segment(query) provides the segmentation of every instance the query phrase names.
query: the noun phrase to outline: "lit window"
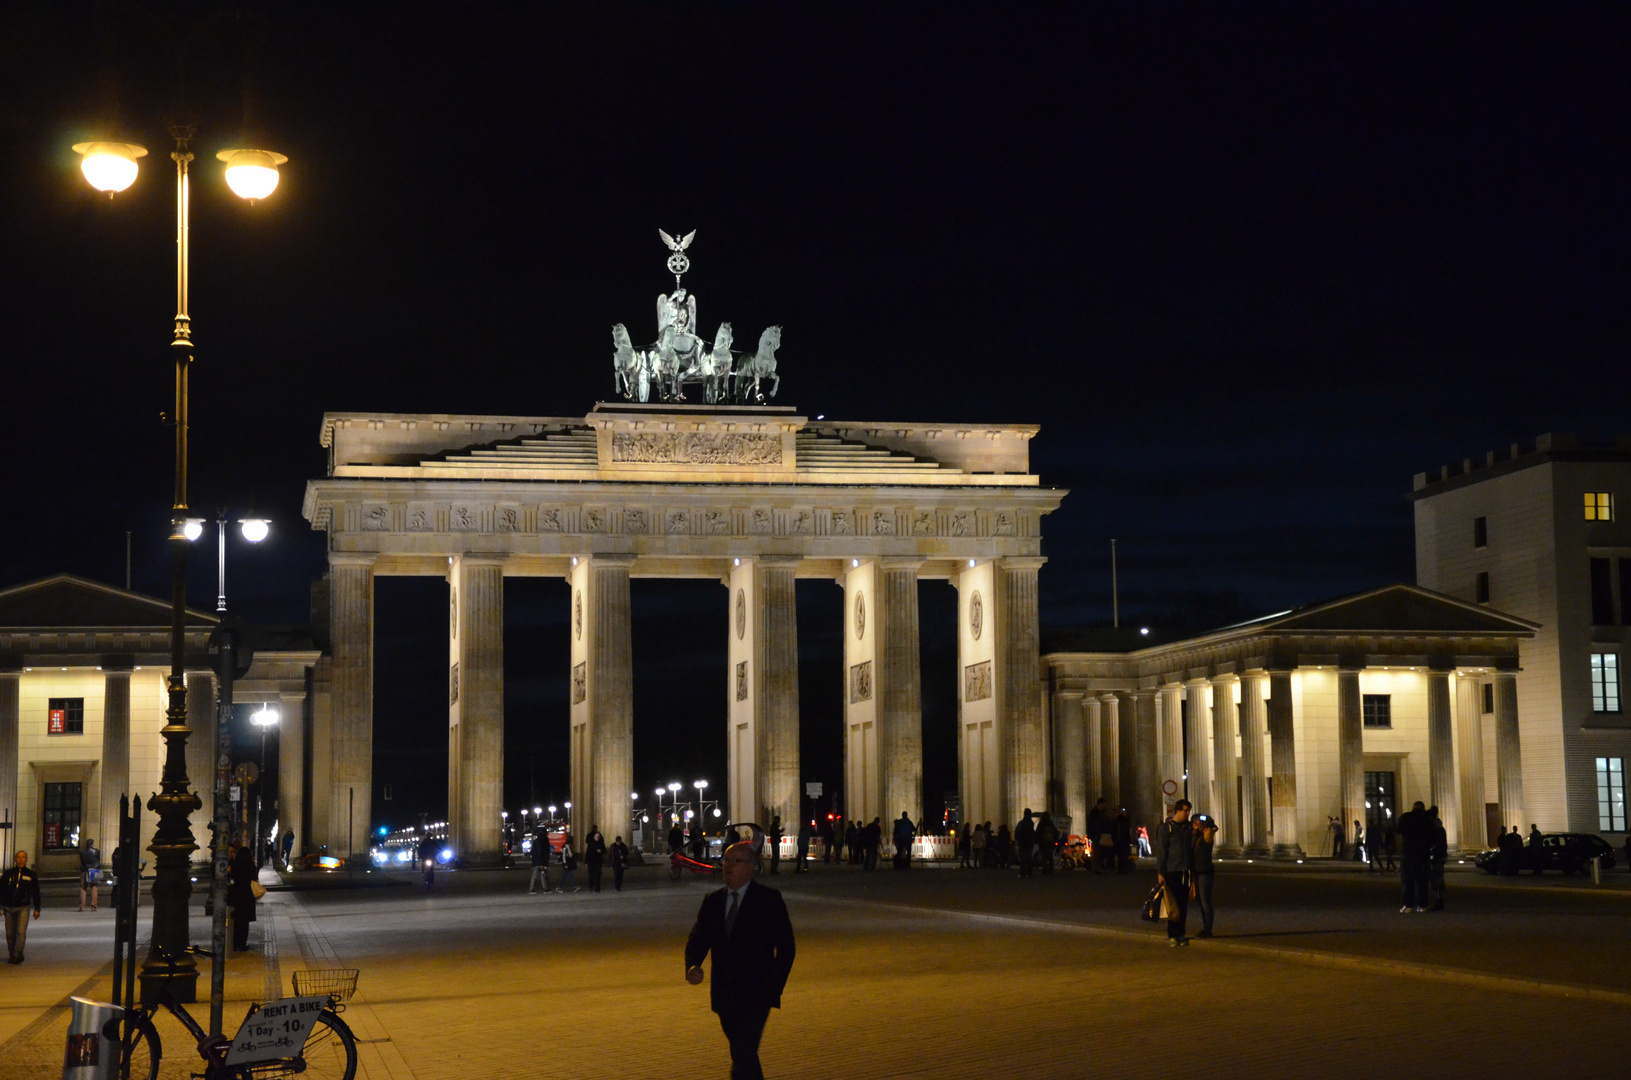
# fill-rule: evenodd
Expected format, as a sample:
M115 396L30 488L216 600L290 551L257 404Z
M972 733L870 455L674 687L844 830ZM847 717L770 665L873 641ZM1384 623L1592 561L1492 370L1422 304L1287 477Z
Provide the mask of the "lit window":
M81 814L83 803L83 785L79 783L49 783L44 783L42 846L48 852L71 851L79 847Z
M1391 728L1391 702L1390 695L1382 694L1362 694L1362 710L1363 726L1367 728Z
M1625 798L1624 758L1599 757L1595 759L1598 791L1599 817L1599 830L1605 832L1624 832L1627 828Z
M1592 704L1594 713L1617 713L1621 712L1617 653L1591 653Z
M1584 497L1584 513L1586 521L1613 521L1613 500L1612 493L1606 492L1585 492Z

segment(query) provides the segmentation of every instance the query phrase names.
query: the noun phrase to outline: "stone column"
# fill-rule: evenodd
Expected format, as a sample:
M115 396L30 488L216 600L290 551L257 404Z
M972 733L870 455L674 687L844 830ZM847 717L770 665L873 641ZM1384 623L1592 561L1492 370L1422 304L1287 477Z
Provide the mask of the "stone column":
M1000 635L996 644L996 682L998 719L1005 725L1004 738L1006 822L1015 823L1027 805L1038 809L1046 804L1047 755L1048 750L1040 679L1038 573L1045 560L1038 558L1004 558L997 561L995 572L996 628Z
M1344 829L1352 840L1354 821L1366 822L1363 753L1363 722L1358 664L1339 668L1337 675L1337 700L1339 785L1339 793Z
M1120 698L1114 693L1100 696L1100 795L1108 799L1112 815L1122 807L1122 792L1120 780Z
M958 655L959 789L964 814L969 823L1004 820L1002 742L999 736L1004 729L993 682L997 647L1001 639L996 598L996 566L992 560L976 560L973 566L959 567L952 580L958 592ZM854 647L864 652L864 643L857 640Z
M1485 806L1480 687L1479 680L1463 674L1456 679L1455 717L1457 730L1461 811L1460 843L1463 849L1480 849L1489 845Z
M308 746L305 756L310 763L304 795L305 832L298 839L304 851L315 852L331 836L334 818L329 796L334 787L332 780L332 731L335 708L334 699L334 664L331 656L320 657L313 669L310 684L311 697L310 725L307 731Z
M330 610L333 659L332 690L332 714L328 728L328 746L313 745L314 757L321 752L329 762L328 834L320 839L332 856L366 855L371 828L372 767L374 604L374 556L330 553Z
M278 823L275 852L281 860L283 834L292 830L295 836L294 855L303 854L307 833L304 818L305 788L305 720L306 694L280 693L280 722L278 728L278 771L276 816Z
M454 557L448 569L450 611L449 628L449 838L461 865L494 866L503 862L502 826L504 725L503 704L504 650L504 585L502 556L465 553Z
M1233 854L1244 848L1246 832L1238 806L1237 793L1239 789L1237 751L1238 713L1234 696L1235 679L1215 679L1211 683L1214 787L1212 815L1220 822L1218 849Z
M131 793L130 779L131 673L126 670L109 670L105 668L103 711L104 717L101 756L101 776L97 831L92 836L103 855L103 863L111 866L111 856L119 835L119 803L121 795ZM205 807L209 807L214 775L213 761L208 761L205 773L194 773L189 765L192 786L202 795ZM205 862L209 859L208 841L209 832L196 833ZM200 737L200 730L195 727L188 746Z
M219 734L218 681L212 672L190 672L186 674L189 736L186 748L187 769L191 788L200 797L201 806L190 814L191 829L199 847L191 854L194 867L208 867L212 858L210 843ZM247 805L252 808L254 792L263 791L268 781L264 778L245 788L245 798L251 800ZM128 716L129 700L127 679L126 700L126 760L128 764ZM111 835L117 837L117 794L112 817L115 831ZM128 765L124 790L129 790ZM111 857L111 846L104 845L104 850Z
M1259 670L1241 675L1240 729L1241 739L1240 761L1244 851L1248 856L1261 857L1269 854L1267 837L1269 823L1267 783L1265 764L1265 706L1263 692L1268 676Z
M1206 814L1215 818L1211 787L1212 765L1210 758L1210 730L1207 697L1208 683L1204 680L1189 680L1183 687L1187 709L1187 728L1185 734L1185 765L1188 775L1188 798L1192 803L1196 814Z
M1521 830L1525 830L1520 735L1515 674L1511 672L1498 672L1495 678L1495 725L1497 749L1498 795L1502 821Z
M1135 787L1133 796L1129 801L1133 811L1133 824L1135 828L1142 824L1153 830L1162 818L1162 778L1159 774L1160 764L1157 754L1156 694L1154 690L1141 688L1132 692L1134 707L1134 741L1136 757L1133 771Z
M1121 806L1127 808L1134 827L1142 823L1140 819L1142 804L1140 800L1138 731L1137 705L1135 695L1130 692L1118 692L1118 780Z
M1185 796L1185 748L1183 734L1183 689L1180 684L1165 685L1160 689L1157 701L1159 755L1157 789L1162 806L1169 806ZM1165 795L1165 783L1171 779L1177 786L1177 792L1170 797Z
M1272 765L1274 781L1272 792L1274 835L1273 857L1284 859L1300 859L1305 856L1300 844L1300 828L1291 671L1273 671L1269 677L1271 691L1267 707L1268 732L1272 737Z
M1085 748L1084 765L1084 775L1086 790L1086 802L1090 805L1100 797L1107 797L1104 789L1102 759L1102 704L1098 697L1088 694L1083 697L1082 705L1084 712L1083 720Z
M579 557L571 571L572 670L570 675L572 834L579 848L592 825L621 834L631 820L632 760L632 655L629 575L635 556L622 554Z
M1086 781L1086 737L1082 694L1078 692L1062 692L1054 695L1056 746L1055 769L1061 801L1057 807L1069 820L1070 832L1079 834L1084 830L1089 802Z
M1459 852L1459 834L1460 818L1454 758L1454 728L1448 670L1431 670L1426 674L1429 754L1430 794L1432 805L1438 806L1440 819L1446 830L1449 852Z
M780 815L787 835L793 835L801 818L799 677L795 577L799 558L765 558L753 560L752 658L750 675L755 729L756 787L759 803L773 815Z
M18 808L20 759L19 752L20 671L0 671L0 815L14 824L19 820ZM15 850L21 843L14 834L11 838L11 850ZM111 846L103 849L111 852Z
M906 810L915 822L923 815L921 687L917 584L920 559L883 559L876 562L875 588L877 635L875 643L879 773L881 800L878 812L887 838L890 821Z

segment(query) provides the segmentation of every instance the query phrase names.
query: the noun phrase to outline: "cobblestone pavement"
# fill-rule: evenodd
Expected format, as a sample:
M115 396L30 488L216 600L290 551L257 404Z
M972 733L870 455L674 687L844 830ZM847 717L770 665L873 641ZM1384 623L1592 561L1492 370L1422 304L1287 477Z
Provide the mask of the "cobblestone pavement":
M1216 1077L1487 1076L1519 1071L1614 1078L1627 1074L1631 892L1452 876L1450 913L1399 916L1393 885L1335 871L1239 866L1219 880L1220 939L1173 950L1134 913L1150 875L1111 878L1077 874L1026 882L998 872L861 872L845 867L774 879L787 893L801 948L782 1010L772 1015L763 1050L768 1075L782 1077L1145 1077L1179 1062ZM417 887L272 893L252 936L262 954L233 966L228 1020L299 967L361 967L359 994L344 1015L361 1040L362 1076L378 1078L725 1076L726 1047L702 989L683 984L680 945L708 884L697 878L673 885L652 868L632 872L628 891L527 897L523 872L447 874L430 896ZM0 970L0 1078L59 1076L66 1016L52 1004L89 980L91 996L106 996L106 977L94 986L97 956L81 923L77 938L32 937L28 965ZM186 1076L177 1025L166 1020L167 1076Z

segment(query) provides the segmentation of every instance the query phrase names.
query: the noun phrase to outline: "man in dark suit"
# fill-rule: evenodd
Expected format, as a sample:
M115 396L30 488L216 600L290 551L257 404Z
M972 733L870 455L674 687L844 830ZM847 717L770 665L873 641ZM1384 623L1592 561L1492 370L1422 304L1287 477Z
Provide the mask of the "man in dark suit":
M709 998L730 1046L732 1080L760 1080L763 1076L757 1052L770 1009L777 1008L795 957L794 934L780 891L752 881L760 863L756 846L743 841L728 847L721 862L724 887L706 895L685 947L686 980L694 986L703 982L702 962L711 951L714 959Z

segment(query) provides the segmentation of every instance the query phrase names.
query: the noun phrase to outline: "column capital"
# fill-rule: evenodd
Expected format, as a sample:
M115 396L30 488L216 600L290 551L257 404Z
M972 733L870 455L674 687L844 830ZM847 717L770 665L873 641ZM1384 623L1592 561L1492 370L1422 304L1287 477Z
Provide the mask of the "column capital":
M595 553L575 557L588 563L591 569L600 567L613 568L632 568L638 557L632 553Z
M921 569L926 560L921 558L911 557L877 557L872 560L879 570L909 570L915 572Z
M1062 700L1071 700L1069 699L1084 700L1088 696L1086 691L1078 690L1059 690L1054 693Z
M355 552L344 552L330 551L328 561L331 568L339 567L372 569L377 561L378 557L377 553Z
M481 565L501 565L508 561L510 556L506 553L488 552L459 552L449 557L449 566L453 565L455 560L462 564Z
M999 569L1012 571L1039 570L1047 561L1046 557L1038 556L1004 556L994 560Z
M1094 695L1096 700L1103 704L1119 705L1120 699L1117 692L1113 691L1099 693Z
M1189 689L1198 689L1205 688L1211 685L1215 680L1205 677L1195 677L1184 680L1181 685Z
M766 568L787 569L795 569L804 562L804 557L799 555L782 555L774 554L762 555L742 556L744 562L752 562L759 566Z

